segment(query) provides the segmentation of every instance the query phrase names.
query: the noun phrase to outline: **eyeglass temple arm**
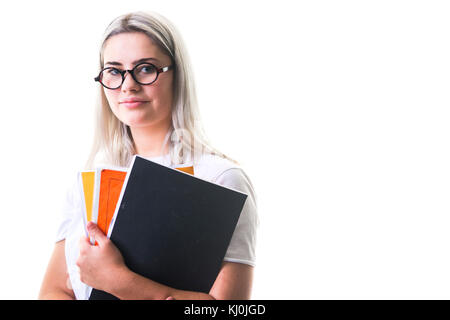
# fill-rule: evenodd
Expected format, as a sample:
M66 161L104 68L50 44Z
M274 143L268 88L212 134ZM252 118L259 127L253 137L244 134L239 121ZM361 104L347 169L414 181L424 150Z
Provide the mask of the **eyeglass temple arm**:
M169 70L173 68L173 66L171 65L169 66L168 66L158 69L158 71L159 73L168 71Z

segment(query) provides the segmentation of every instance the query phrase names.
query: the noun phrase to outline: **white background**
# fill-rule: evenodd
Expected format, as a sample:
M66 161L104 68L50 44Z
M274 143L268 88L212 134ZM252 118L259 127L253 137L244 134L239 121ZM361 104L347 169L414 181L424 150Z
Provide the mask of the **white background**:
M449 149L450 91L450 5L444 1L115 1L80 2L42 1L18 1L0 5L1 73L0 80L1 148L0 299L36 299L52 249L65 189L86 160L92 137L94 100L98 84L92 80L97 74L99 40L106 26L116 16L134 10L154 10L166 16L179 28L185 40L194 67L202 116L207 133L216 147L241 162L254 183L258 197L260 223L253 295L254 299L450 299L450 240L450 154Z

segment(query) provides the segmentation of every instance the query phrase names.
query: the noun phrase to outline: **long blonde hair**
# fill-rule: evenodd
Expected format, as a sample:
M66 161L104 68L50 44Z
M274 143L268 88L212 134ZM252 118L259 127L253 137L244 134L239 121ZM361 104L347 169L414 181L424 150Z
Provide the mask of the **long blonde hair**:
M172 117L172 125L166 137L164 144L168 143L171 162L175 164L184 163L190 156L193 160L192 154L197 152L216 154L234 161L211 146L207 139L202 126L199 113L193 75L188 55L181 37L174 25L164 17L154 12L135 12L122 15L113 20L105 30L101 43L99 73L104 67L103 53L106 41L111 37L120 33L141 32L147 35L165 53L171 57L174 68L174 75ZM96 121L93 145L85 169L92 169L97 162L122 167L128 166L132 157L135 153L134 143L129 127L120 121L112 112L101 85L97 102Z

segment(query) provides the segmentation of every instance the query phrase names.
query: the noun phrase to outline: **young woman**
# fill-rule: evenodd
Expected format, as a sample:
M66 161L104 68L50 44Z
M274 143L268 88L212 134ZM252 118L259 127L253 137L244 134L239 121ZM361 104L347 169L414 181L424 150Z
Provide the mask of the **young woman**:
M92 246L84 235L80 191L75 183L69 190L53 253L39 293L39 299L88 299L90 286L112 294L121 299L250 299L255 255L257 219L255 194L250 180L238 164L216 150L208 143L202 130L197 109L195 88L187 54L179 34L172 24L163 17L154 13L135 12L118 17L106 29L100 50L100 74L95 78L100 88L96 130L93 148L86 167L91 169L100 164L127 167L133 155L138 155L167 166L173 167L189 164L194 166L194 176L242 191L248 196L224 259L221 269L209 293L184 291L169 287L138 275L127 268L120 252L93 222L87 225L90 236L94 234L99 246Z

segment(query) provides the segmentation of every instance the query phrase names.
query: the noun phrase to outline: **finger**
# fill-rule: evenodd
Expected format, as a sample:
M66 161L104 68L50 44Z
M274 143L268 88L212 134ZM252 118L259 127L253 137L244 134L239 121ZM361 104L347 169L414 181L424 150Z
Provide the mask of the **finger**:
M101 229L98 226L98 225L93 222L89 221L87 225L87 229L90 237L94 239L96 239L94 240L100 244L98 245L103 245L108 239Z
M175 300L172 296L168 296L170 297L166 298L166 300Z
M79 246L80 248L85 247L85 246L90 244L89 240L90 239L84 236L82 236L81 238L80 236L79 242Z

